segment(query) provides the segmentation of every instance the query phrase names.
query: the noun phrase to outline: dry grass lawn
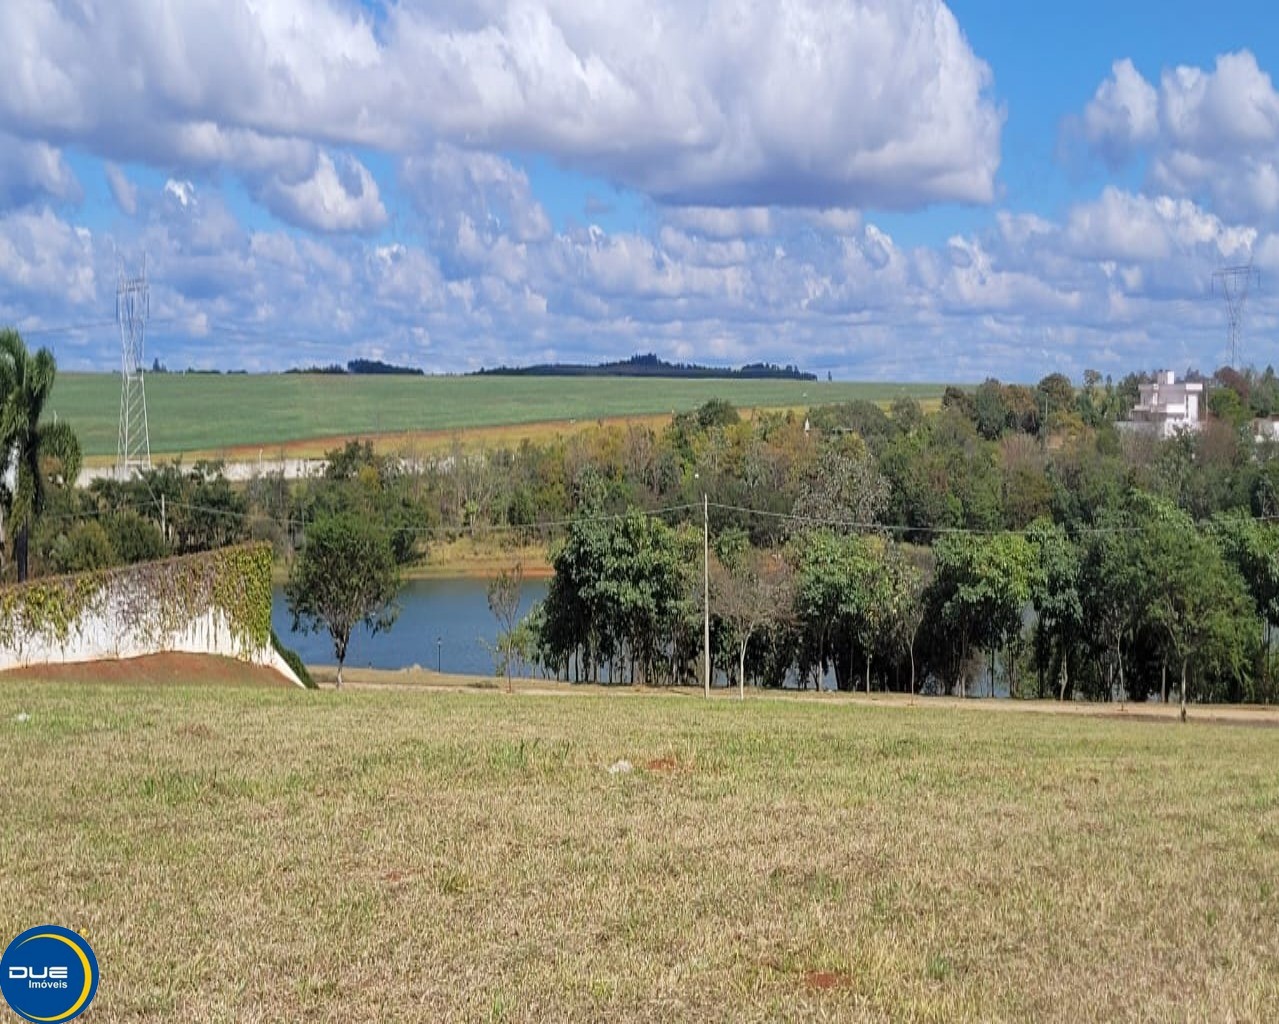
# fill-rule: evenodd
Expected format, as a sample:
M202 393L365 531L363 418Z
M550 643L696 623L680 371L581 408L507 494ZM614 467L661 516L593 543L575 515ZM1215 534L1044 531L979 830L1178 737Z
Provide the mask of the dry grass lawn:
M789 700L711 701L680 695L625 699L605 692L564 697L401 688L310 692L242 687L132 687L14 681L0 680L0 923L7 935L46 920L79 929L93 942L103 971L94 1021L1242 1021L1275 1019L1279 985L1279 730L1046 715L993 714L983 709ZM609 774L620 758L636 770Z

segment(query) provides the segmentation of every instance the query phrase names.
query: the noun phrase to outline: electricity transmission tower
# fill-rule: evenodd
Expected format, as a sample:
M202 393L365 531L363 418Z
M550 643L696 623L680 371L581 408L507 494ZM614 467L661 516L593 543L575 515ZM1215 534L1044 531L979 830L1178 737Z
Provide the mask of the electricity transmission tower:
M144 256L141 277L127 278L122 266L119 272L116 307L116 317L119 328L122 354L122 379L117 464L117 471L125 478L134 469L151 469L151 464L143 372L143 359L146 323L149 317L149 289L146 276L146 261Z
M1248 264L1224 268L1215 272L1213 276L1213 291L1220 290L1227 303L1229 335L1231 354L1231 366L1238 369L1239 365L1239 353L1244 311L1251 287L1260 284L1259 274L1250 261Z

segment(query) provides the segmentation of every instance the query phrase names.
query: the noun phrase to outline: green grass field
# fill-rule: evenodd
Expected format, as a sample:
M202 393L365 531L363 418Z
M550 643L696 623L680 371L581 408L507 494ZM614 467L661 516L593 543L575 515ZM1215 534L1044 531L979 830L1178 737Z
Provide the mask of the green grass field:
M1279 731L795 699L705 702L688 696L462 694L400 690L329 691L45 685L0 680L0 919L8 935L45 921L77 928L93 943L103 972L94 1021L1073 1021L1260 1021L1274 1018L1279 986ZM622 757L637 766L631 775L607 772Z
M609 378L361 377L294 375L205 375L157 374L145 378L152 452L172 454L358 434L465 429L556 420L667 413L692 409L712 398L722 398L742 407L802 407L854 399L889 400L905 393L923 399L941 397L943 386L834 382L649 380ZM73 423L87 456L101 456L116 453L120 387L117 375L66 373L58 376L49 408Z

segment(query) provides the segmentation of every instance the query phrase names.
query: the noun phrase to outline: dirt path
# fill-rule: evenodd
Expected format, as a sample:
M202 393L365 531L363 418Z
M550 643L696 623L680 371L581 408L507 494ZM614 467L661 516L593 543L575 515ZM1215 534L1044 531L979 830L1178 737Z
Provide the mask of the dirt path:
M0 673L0 685L13 681L42 681L73 684L141 685L145 686L244 685L294 688L271 669L220 657L189 654L169 653L141 658L61 665L34 666ZM1099 703L941 697L912 698L903 694L816 693L799 691L755 690L747 692L747 701L807 702L934 711L1083 716L1126 721L1175 724L1180 720L1177 705ZM385 670L349 667L344 674L346 690L410 690L458 693L505 692L505 682L492 677L439 673L426 669ZM566 683L521 677L512 681L513 696L565 697L600 696L625 699L678 696L700 701L704 692L698 687L655 687ZM1279 728L1279 706L1193 705L1189 712L1190 724ZM311 667L315 680L325 690L333 687L337 671L333 666ZM736 701L736 689L716 688L711 700Z
M1178 705L1094 703L1076 701L1063 703L1051 700L965 699L950 697L913 697L903 694L816 693L808 691L747 690L747 701L799 701L944 711L974 711L1015 714L1071 715L1132 721L1178 723ZM385 670L350 668L344 672L345 686L351 689L426 689L450 692L505 692L505 681L490 677L440 673L425 669ZM655 687L564 683L549 680L522 678L513 681L514 695L564 697L605 694L614 697L682 696L702 700L703 690L695 687ZM1279 706L1193 705L1189 710L1189 721L1194 724L1219 724L1279 728ZM332 667L312 667L313 677L323 686L332 686L336 673ZM712 693L712 700L737 700L735 689L716 688Z

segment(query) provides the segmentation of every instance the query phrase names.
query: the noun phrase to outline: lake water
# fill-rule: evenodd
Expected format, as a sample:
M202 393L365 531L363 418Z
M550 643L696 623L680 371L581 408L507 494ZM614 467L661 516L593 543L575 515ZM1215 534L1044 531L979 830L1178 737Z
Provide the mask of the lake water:
M485 643L494 644L499 627L487 604L487 581L483 579L436 579L409 581L399 594L400 615L391 629L372 636L361 626L352 637L346 660L348 666L396 669L417 666L464 674L493 674L493 657ZM334 664L336 660L328 633L292 633L291 622L281 587L275 587L273 595L272 623L282 642L296 650L306 664ZM526 580L522 589L521 617L547 593L547 580Z
M487 579L434 579L409 581L399 595L400 614L392 629L372 636L361 626L351 638L346 665L392 670L418 666L460 674L491 675L494 670L491 646L496 640L498 625L487 604ZM294 633L281 587L273 590L272 622L276 633L310 665L332 665L336 661L328 633ZM549 580L525 580L522 591L520 615L525 616L535 602L546 598ZM974 696L989 694L984 669L970 681ZM1008 697L1007 683L997 678L996 695ZM821 688L835 689L833 673L828 673ZM716 673L715 686L728 683L722 673Z

